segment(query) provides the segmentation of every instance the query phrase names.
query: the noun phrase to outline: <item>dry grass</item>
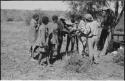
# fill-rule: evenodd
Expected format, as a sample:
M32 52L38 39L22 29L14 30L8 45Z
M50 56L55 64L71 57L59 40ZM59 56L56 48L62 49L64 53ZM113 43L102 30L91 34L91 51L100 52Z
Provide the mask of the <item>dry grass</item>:
M90 61L88 57L84 58L80 55L76 54L74 54L74 56L73 54L67 62L65 66L65 69L71 71L79 73L86 72L88 71L91 65Z

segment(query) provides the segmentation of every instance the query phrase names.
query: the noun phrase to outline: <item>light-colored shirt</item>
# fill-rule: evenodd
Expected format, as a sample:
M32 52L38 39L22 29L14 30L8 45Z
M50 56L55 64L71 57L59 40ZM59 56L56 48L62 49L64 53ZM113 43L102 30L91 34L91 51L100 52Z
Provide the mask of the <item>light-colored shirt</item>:
M57 32L57 25L58 27L57 23L52 23L54 22L48 24L48 26L49 32L48 30L49 34L49 41L53 44L57 44L57 40L58 42L57 37L58 33Z
M95 20L92 22L90 22L86 24L86 27L90 29L91 31L90 35L98 35L99 29L98 31L100 24L96 21Z
M57 23L52 23L54 22L48 24L49 33L48 31L49 34L52 33L57 30L58 26Z

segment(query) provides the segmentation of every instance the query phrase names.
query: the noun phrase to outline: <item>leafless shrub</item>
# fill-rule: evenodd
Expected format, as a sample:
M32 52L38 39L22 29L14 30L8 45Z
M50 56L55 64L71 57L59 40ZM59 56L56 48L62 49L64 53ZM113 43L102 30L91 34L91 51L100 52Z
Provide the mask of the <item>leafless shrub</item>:
M16 20L13 18L8 18L7 20L8 22Z

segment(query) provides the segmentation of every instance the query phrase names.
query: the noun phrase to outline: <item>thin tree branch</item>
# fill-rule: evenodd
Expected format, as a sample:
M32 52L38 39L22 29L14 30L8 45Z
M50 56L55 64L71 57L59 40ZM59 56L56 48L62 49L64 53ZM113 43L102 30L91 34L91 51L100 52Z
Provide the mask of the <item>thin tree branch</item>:
M118 24L123 14L124 10L124 5L122 9L122 10L116 22L115 26Z

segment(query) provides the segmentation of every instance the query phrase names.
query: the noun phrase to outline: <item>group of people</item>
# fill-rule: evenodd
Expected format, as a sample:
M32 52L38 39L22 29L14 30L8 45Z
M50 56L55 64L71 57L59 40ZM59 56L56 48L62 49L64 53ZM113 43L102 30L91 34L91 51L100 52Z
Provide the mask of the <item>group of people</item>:
M66 23L66 19L63 17L59 17L55 15L51 17L52 21L50 24L50 20L47 16L43 16L40 20L40 18L38 14L35 14L31 20L30 27L30 38L31 48L30 46L31 57L34 58L34 53L38 47L39 48L41 49L37 50L38 51L40 55L39 58L39 64L40 64L42 57L42 56L45 52L45 55L49 56L48 62L49 64L49 60L52 59L54 51L56 50L58 59L59 58L62 59L61 50L63 42L64 35L65 36L67 36L67 43L65 51L67 56L70 41L71 43L71 51L74 51L75 43L76 45L76 49L81 56L86 49L87 46L88 48L88 55L90 58L92 64L94 63L98 63L98 57L99 55L97 51L98 49L97 44L99 40L100 35L99 28L100 28L102 23L99 20L98 22L98 18L96 19L95 20L91 14L84 14L83 16L79 16L71 18L70 19L71 23L70 24Z

